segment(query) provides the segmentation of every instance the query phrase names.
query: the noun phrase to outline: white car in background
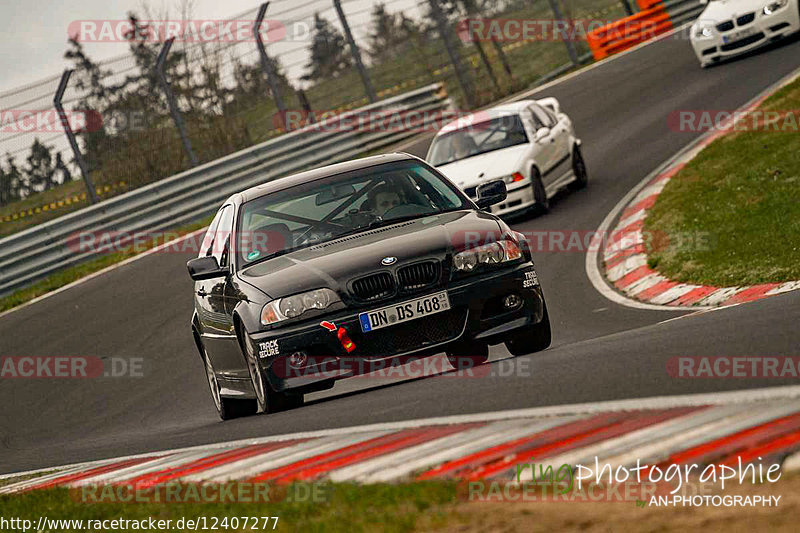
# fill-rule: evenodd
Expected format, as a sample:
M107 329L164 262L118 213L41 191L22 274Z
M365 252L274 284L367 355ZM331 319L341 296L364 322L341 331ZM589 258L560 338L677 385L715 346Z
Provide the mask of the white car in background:
M506 182L508 193L506 201L491 208L491 212L498 215L517 213L534 207L545 213L549 207L549 200L561 189L569 185L575 188L583 188L587 183L586 167L580 149L581 141L576 137L571 120L560 109L558 101L553 97L539 100L524 100L501 105L484 111L479 111L448 124L436 134L427 153L426 160L447 176L472 198L476 199L476 188L481 184L500 179Z
M691 43L702 67L706 67L727 58L742 54L790 35L800 30L800 0L711 0L696 22L692 26L690 32Z

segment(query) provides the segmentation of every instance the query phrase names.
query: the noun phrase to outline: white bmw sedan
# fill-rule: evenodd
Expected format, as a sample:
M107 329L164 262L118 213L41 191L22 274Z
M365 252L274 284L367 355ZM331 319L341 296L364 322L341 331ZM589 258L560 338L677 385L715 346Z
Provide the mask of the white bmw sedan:
M696 22L691 27L690 39L696 55L702 67L706 67L727 58L742 54L792 34L800 30L800 15L799 0L711 0Z
M464 117L445 126L435 136L425 159L447 176L472 198L476 199L476 188L481 184L500 179L506 182L508 194L506 201L491 208L491 212L498 215L517 213L534 207L545 213L549 207L549 200L563 187L583 188L587 182L587 171L580 149L581 141L576 137L571 120L560 109L558 101L554 97L538 100L524 100L502 105Z

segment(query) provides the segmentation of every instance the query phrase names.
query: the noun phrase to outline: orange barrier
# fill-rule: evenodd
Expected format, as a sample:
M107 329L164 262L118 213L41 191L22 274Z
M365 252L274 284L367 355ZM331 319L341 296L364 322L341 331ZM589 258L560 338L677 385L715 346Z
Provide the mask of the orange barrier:
M662 2L662 0L637 0L637 4L639 7L640 11L644 11L656 6Z
M616 21L610 24L587 33L587 42L596 61L620 52L648 40L673 28L672 20L660 1L656 5L631 16ZM644 3L649 0L639 0Z

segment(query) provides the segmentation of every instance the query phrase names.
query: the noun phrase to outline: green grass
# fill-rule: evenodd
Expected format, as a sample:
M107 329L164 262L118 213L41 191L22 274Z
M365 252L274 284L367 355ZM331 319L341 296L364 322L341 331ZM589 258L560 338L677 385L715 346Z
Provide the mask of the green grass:
M669 278L683 282L727 286L800 280L800 134L795 131L760 131L734 131L716 140L669 181L645 220L644 230L657 235L663 232L672 244L682 240L684 245L663 245L663 238L648 243L649 264ZM800 110L800 78L772 96L759 108L766 111Z
M444 520L449 512L444 509L458 502L456 482L426 482L401 485L378 484L362 486L351 484L318 484L305 487L316 487L316 498L286 496L293 494L308 494L307 489L294 490L297 486L269 488L269 502L260 501L243 503L199 503L190 501L163 503L137 502L85 503L79 489L71 491L63 488L34 491L11 496L0 496L0 507L4 518L16 517L36 521L41 515L53 519L84 519L101 520L122 518L130 520L153 518L173 521L203 517L220 519L238 517L280 517L275 531L363 532L379 531L402 532L433 529ZM272 520L265 529L259 519L258 530L272 530ZM243 527L226 529L244 531ZM68 527L59 531L75 531Z

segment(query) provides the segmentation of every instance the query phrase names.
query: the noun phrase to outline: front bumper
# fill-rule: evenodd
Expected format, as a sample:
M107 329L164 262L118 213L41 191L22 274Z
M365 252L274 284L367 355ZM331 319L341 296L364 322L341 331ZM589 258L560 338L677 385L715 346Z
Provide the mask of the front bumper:
M507 197L505 201L490 208L490 213L500 216L510 215L535 206L535 200L532 186L529 178L525 178L509 187Z
M369 363L391 359L414 359L443 352L453 345L463 346L472 342L483 344L497 344L507 339L512 331L540 321L543 315L544 298L531 261L517 265L470 276L450 282L447 287L437 287L420 294L380 302L369 308L341 311L333 314L251 335L256 352L272 387L278 391L293 389L299 392L310 392L330 387L334 380L355 375L370 367ZM451 310L362 334L358 314L433 293L447 289ZM503 298L513 293L521 296L521 305L512 309L503 308ZM356 348L348 352L338 333L342 327ZM334 332L320 324L323 320L336 326Z
M728 58L743 54L792 34L800 30L800 12L796 1L790 1L788 5L771 15L765 15L761 12L757 11L753 22L740 26L734 22L731 30L720 32L715 25L726 21L707 21L715 26L712 31L712 36L707 38L697 38L692 29L691 43L695 53L702 66L706 66ZM748 32L748 35L740 36L742 32Z

